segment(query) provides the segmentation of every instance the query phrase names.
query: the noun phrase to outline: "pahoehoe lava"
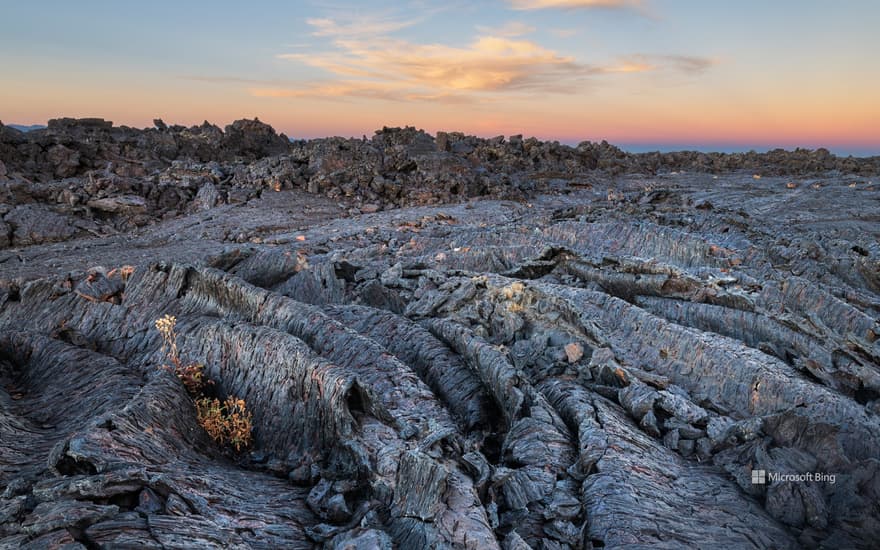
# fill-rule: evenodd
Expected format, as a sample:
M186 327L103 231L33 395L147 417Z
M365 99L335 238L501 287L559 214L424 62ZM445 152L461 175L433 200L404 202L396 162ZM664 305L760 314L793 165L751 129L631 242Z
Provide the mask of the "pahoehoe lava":
M119 129L102 120L61 120L27 135L0 125L0 505L0 547L136 548L873 548L880 539L880 184L880 159L843 159L815 150L737 155L690 153L631 155L604 143L574 147L528 140L427 134L413 129L382 129L370 140L331 139L292 143L258 121L239 121L228 127ZM192 400L178 379L166 369L154 321L165 314L177 317L181 354L204 363L216 394L243 397L253 415L255 446L240 456L220 449L198 425Z

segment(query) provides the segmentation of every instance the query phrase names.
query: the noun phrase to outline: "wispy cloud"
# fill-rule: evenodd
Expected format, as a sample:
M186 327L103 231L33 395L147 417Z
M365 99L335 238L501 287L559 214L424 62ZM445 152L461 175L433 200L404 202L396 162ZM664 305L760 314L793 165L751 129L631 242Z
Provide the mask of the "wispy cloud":
M637 72L660 71L673 72L692 75L696 75L706 71L717 64L717 60L709 58L696 56L675 55L636 54L622 59L616 69L610 72Z
M343 21L327 18L310 18L305 21L314 29L312 35L322 37L343 37L354 38L389 34L416 24L418 20L413 19L407 20L390 18L370 17L357 17Z
M251 94L257 97L278 98L319 98L327 100L343 100L349 98L356 98L391 101L401 101L418 102L422 101L438 103L472 103L474 99L465 94L445 91L438 92L416 91L407 86L389 82L373 82L340 80L329 82L312 82L300 88L254 88L250 90Z
M329 82L314 82L300 88L255 88L251 90L252 95L259 97L290 98L315 97L323 97L329 99L347 97L359 97L375 99L401 99L402 95L396 87L385 83L376 83L341 80Z
M516 21L510 21L499 27L489 27L480 25L476 26L476 30L482 34L485 35L501 37L518 37L527 35L536 31L535 27Z
M507 2L514 10L535 10L556 8L567 9L600 8L610 9L627 8L641 8L644 3L640 0L507 0Z
M256 79L242 77L228 76L223 76L219 75L215 76L209 75L181 75L177 77L186 80L215 84L226 84L230 83L237 84L249 84L253 85L257 84L262 85L273 85L283 84L283 82L270 80Z
M704 72L713 66L718 64L718 60L704 57L677 55L658 56L658 58L665 62L670 64L683 73L697 74Z
M704 70L712 63L699 57L637 55L604 64L585 63L521 37L535 30L524 23L512 22L498 28L477 28L483 34L467 45L422 44L394 37L392 33L413 23L399 20L372 19L342 23L329 19L310 19L309 23L317 35L330 37L333 48L322 52L280 54L279 58L293 61L326 71L333 78L302 83L298 86L261 86L251 89L252 94L260 97L323 98L327 99L362 98L390 100L456 102L493 100L502 94L507 97L540 93L570 94L582 91L592 83L592 79L607 75L661 71L673 71L692 74Z

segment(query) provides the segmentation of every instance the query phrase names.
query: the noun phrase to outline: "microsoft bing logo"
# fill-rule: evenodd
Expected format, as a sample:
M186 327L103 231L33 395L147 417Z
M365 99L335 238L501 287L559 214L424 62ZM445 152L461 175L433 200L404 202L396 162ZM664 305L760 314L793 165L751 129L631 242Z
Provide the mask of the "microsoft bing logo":
M759 484L763 485L766 484L766 470L751 470L751 480L752 484Z

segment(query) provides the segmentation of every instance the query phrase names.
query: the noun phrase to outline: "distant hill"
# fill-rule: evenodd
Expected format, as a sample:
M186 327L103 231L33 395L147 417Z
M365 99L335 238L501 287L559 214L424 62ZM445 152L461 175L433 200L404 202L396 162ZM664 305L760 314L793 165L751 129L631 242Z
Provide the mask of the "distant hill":
M37 124L33 125L6 124L6 126L16 129L23 132L28 132L33 130L37 130L46 128L46 126Z

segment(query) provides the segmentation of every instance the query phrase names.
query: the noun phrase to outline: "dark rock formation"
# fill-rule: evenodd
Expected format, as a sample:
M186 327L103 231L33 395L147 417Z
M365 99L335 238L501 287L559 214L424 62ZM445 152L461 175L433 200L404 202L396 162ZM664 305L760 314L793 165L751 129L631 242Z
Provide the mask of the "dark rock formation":
M880 175L880 158L839 158L824 150L772 151L768 153L725 154L692 152L629 154L609 144L584 142L575 147L518 136L484 139L457 133L440 133L436 138L413 128L382 128L369 140L332 138L293 142L258 120L239 120L223 129L208 123L189 128L155 121L155 128L141 130L115 126L101 119L63 119L51 120L47 128L23 132L0 125L0 200L9 205L42 203L71 220L67 231L46 238L52 240L129 230L192 211L251 200L268 190L301 189L344 203L351 213L372 212L391 207L447 203L478 197L525 199L539 192L574 186L589 186L597 178L623 174L651 175L682 171L708 173L747 171L749 175ZM6 244L23 247L32 241L11 239ZM135 201L137 208L101 206L125 204Z
M62 120L25 139L0 126L5 166L0 239L18 248L0 254L0 547L521 548L872 548L880 538L880 246L877 185L861 175L825 174L842 160L805 152L763 155L761 180L749 173L632 175L612 179L610 172L640 170L651 157L627 155L601 143L570 148L520 138L483 140L450 133L432 137L412 129L384 129L370 141L330 139L281 146L273 131L256 121L188 129L156 123L156 130L117 129L105 122ZM197 424L193 402L164 363L155 319L175 314L183 357L204 363L216 397L242 396L253 414L255 445L237 455L215 444ZM725 160L743 169L755 158L683 153L658 159L661 167ZM809 177L770 177L771 169L811 172ZM441 206L412 206L484 196L491 198Z

